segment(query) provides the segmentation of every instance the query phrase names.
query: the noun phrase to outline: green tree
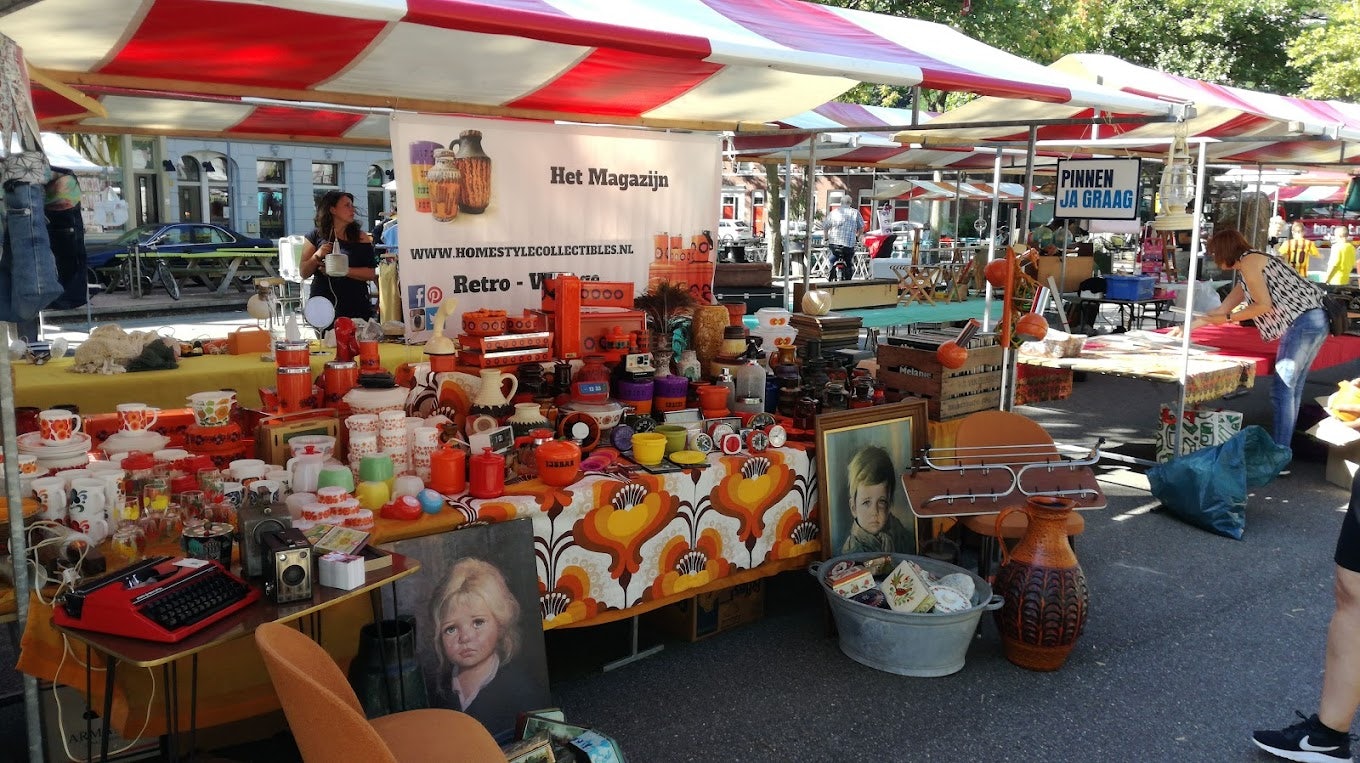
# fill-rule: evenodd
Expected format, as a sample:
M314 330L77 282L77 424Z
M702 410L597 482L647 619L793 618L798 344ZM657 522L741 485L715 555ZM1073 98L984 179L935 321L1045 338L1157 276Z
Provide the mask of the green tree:
M1316 11L1316 0L1094 0L1105 4L1102 14L1107 25L1097 34L1095 49L1141 66L1221 84L1281 94L1297 94L1306 83L1301 73L1288 65L1287 50Z
M977 40L1035 62L1047 64L1068 53L1087 50L1090 37L1088 2L1083 0L973 0L966 14L963 0L821 0L824 4L884 14L916 18L946 25ZM841 100L900 108L911 108L910 88L875 85L860 85L850 91ZM939 111L958 106L973 97L967 94L922 89L921 109Z
M1355 56L1360 50L1360 4L1352 0L1337 0L1325 9L1327 19L1306 29L1288 48L1289 66L1306 78L1307 86L1300 94L1312 98L1360 101L1360 67L1355 66Z

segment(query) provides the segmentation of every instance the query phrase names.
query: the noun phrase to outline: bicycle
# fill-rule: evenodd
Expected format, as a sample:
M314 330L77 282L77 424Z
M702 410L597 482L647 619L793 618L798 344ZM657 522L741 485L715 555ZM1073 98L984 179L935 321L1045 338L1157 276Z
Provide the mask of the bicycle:
M142 246L134 243L131 248L132 257L124 261L124 282L130 285L134 282L133 268L137 270L136 285L140 287L133 296L140 296L149 293L156 283L160 284L174 301L180 300L182 295L180 285L166 260L157 255L157 247L153 244ZM149 250L156 264L148 275L141 266L141 252L143 248Z

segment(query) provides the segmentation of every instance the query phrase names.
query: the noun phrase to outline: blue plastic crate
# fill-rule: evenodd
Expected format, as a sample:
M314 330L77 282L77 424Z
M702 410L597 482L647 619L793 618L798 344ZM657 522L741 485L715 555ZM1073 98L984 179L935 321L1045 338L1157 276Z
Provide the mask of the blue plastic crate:
M1108 275L1104 277L1106 284L1105 298L1109 299L1134 300L1148 299L1153 296L1155 280L1152 276L1130 276Z

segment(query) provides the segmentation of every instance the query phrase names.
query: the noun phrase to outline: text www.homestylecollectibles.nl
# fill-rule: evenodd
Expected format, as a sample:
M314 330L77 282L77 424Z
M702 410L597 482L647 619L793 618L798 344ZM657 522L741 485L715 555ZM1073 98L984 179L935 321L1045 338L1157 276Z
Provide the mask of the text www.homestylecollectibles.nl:
M526 246L483 246L411 248L410 255L413 260L432 259L489 258L555 256L628 255L633 254L633 246L629 244L581 244L576 245Z

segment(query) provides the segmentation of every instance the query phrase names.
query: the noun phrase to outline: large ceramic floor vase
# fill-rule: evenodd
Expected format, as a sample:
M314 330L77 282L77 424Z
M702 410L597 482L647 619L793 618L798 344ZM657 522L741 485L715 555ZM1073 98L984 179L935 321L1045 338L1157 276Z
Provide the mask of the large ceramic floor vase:
M994 615L1006 658L1020 667L1038 671L1053 671L1062 667L1083 630L1089 606L1089 593L1084 574L1066 536L1066 520L1075 503L1065 498L1035 496L1022 508L1008 508L998 516L998 524L1011 511L1025 511L1029 520L1025 535L1010 553L1003 552L1003 561L994 584L994 591L1003 597L1005 603Z

